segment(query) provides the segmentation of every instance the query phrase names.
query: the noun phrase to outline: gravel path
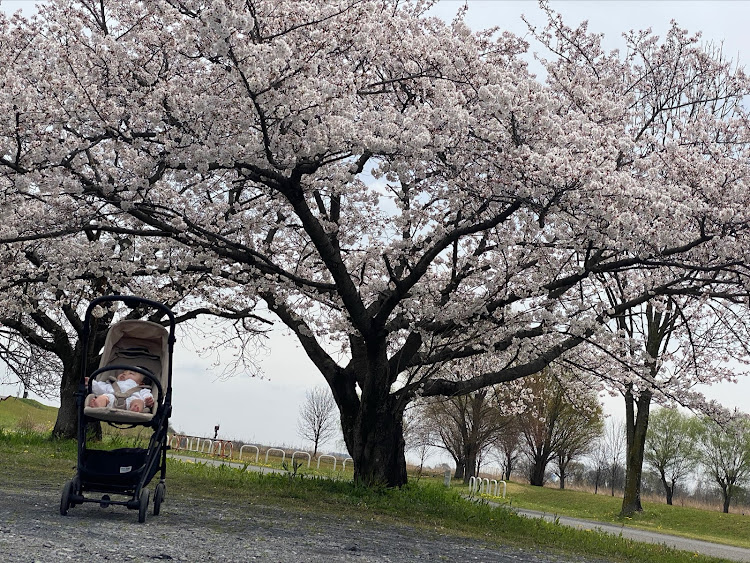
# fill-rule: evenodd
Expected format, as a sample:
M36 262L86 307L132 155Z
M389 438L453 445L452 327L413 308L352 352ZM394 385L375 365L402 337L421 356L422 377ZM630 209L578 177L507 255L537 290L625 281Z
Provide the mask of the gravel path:
M145 524L137 524L137 512L117 505L103 509L96 504L88 503L71 508L65 518L59 514L60 486L51 483L34 485L29 491L5 482L0 493L0 557L3 562L122 561L210 561L233 562L261 561L276 562L386 562L403 563L419 561L516 563L520 562L543 563L581 562L580 556L564 556L534 549L505 548L475 540L435 533L402 525L388 525L366 521L349 521L329 515L314 517L275 506L239 505L216 501L167 496L159 516L153 516L150 509Z

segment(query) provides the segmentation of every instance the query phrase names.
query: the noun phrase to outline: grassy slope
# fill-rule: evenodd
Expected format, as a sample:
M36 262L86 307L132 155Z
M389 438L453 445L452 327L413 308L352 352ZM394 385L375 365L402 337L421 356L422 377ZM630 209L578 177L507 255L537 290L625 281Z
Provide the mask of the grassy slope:
M0 401L0 428L19 428L28 430L45 431L49 431L53 428L57 415L57 408L44 405L32 399L23 399L12 397Z

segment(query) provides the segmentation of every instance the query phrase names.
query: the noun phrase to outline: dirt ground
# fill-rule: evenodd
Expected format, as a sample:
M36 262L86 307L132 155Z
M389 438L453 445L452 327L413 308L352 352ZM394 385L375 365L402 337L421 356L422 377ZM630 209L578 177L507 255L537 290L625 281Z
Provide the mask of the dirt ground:
M66 517L59 514L61 483L40 483L26 488L6 482L0 488L0 558L4 562L121 561L145 562L154 560L243 562L250 561L297 562L480 562L507 563L523 561L532 563L581 561L580 556L564 556L535 549L508 548L475 540L432 533L402 525L386 526L381 523L347 520L330 515L313 516L274 506L243 505L185 497L171 498L168 492L159 516L153 516L151 509L144 524L137 523L137 511L120 506L101 508L98 504L88 503L71 508Z

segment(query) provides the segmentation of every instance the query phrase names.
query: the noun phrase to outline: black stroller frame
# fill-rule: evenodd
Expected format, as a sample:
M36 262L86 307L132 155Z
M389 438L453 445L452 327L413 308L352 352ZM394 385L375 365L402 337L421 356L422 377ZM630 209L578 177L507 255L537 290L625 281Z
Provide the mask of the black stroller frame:
M166 369L159 375L143 367L124 362L106 363L90 373L85 352L81 364L81 378L76 396L78 417L77 436L78 441L76 475L63 486L60 508L61 515L66 515L69 509L82 503L97 503L104 508L110 505L121 505L131 509L138 509L138 522L145 522L150 496L147 486L155 475L160 472L159 482L154 491L153 514L158 515L166 494L166 462L169 445L167 440L168 424L172 408L172 358L175 340L175 317L171 310L161 303L140 297L114 295L97 298L90 303L85 316L82 337L82 350L88 350L91 336L91 322L94 309L103 304L120 301L130 308L146 307L159 311L168 317L169 323L168 329L147 321L121 321L112 325L109 330L123 323L144 323L163 330L166 340L166 358L160 358L161 366L166 361ZM88 408L85 404L86 396L92 394L92 381L104 372L130 370L142 374L144 383L148 382L157 390L153 416L123 411L116 413L108 409ZM92 419L126 427L142 425L153 429L147 448L123 448L104 450L87 448L87 425ZM130 497L125 500L113 500L109 494ZM99 497L92 497L90 493L104 493Z

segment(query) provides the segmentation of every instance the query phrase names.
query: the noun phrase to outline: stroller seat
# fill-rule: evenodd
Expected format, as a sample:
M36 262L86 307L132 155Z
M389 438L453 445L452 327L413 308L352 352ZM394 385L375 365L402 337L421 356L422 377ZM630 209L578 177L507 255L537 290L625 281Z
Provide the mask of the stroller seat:
M168 341L169 331L161 325L146 320L124 320L112 326L108 332L105 342L96 379L105 381L114 376L125 367L134 367L146 370L155 375L163 390L167 384L168 372ZM150 385L154 400L153 407L142 412L135 412L112 406L100 407L89 406L94 394L86 395L84 406L84 414L89 417L103 421L125 424L147 424L152 420L158 409L159 393L159 386L144 376L144 385ZM109 365L114 368L108 370Z

